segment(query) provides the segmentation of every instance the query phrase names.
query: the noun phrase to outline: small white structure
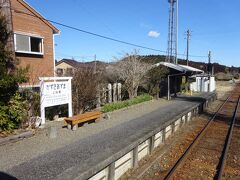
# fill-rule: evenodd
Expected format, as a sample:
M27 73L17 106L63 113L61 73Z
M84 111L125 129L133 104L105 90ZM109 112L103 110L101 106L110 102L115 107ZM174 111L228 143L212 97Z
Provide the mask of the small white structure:
M66 104L68 104L68 116L71 117L72 115L72 90L71 83L72 77L41 77L40 80L40 97L41 115L42 122L41 123L42 125L45 124L45 108L48 107Z
M191 77L195 79L195 82L192 82L190 85L190 90L194 92L211 92L215 91L216 87L215 77L213 76L208 75L204 74L199 74L201 75L196 75Z
M209 81L210 84L209 88L209 92L212 92L216 90L216 84L215 77L214 76L210 76L210 80Z

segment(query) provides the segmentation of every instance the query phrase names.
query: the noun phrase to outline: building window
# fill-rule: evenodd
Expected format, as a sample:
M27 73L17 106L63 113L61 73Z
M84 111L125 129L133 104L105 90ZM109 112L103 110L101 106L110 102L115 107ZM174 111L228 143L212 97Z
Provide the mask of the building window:
M66 75L73 75L73 69L71 68L67 68L66 71Z
M14 36L15 42L15 51L20 53L37 54L43 55L43 38L30 36L26 35L19 34L15 34Z
M59 68L57 68L57 76L63 76L63 69Z

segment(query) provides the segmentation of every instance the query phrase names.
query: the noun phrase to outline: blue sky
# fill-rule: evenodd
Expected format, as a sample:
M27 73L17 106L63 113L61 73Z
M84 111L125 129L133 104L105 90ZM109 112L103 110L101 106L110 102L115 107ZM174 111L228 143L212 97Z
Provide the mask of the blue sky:
M168 0L123 0L119 1L109 0L47 0L26 0L29 4L42 14L45 18L88 31L121 40L161 50L166 52L167 46L168 14ZM240 55L240 22L238 18L240 18L240 0L234 0L230 1L224 0L179 0L179 53L186 54L186 45L185 32L188 28L192 31L192 35L190 43L190 54L193 55L207 56L208 51L212 50L212 57L213 61L219 63L231 66L231 65L240 66L239 53ZM111 61L115 57L120 57L126 52L131 52L135 49L139 49L141 54L159 54L159 52L141 49L103 39L79 32L56 25L61 30L61 34L55 37L56 49L56 57L58 60L62 58L74 58L78 60L85 61L93 60L94 54L99 59L107 61ZM191 59L207 62L207 58L201 58L191 57ZM149 33L154 36L150 38ZM186 58L181 56L180 58Z

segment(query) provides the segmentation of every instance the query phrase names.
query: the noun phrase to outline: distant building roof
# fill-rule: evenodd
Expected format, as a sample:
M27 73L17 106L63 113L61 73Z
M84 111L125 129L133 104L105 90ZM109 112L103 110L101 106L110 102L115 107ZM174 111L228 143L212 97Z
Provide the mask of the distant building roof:
M181 72L192 72L197 74L199 73L203 73L205 72L201 70L190 66L175 64L167 62L161 62L154 65L157 66L162 65L167 67L170 68L174 69Z
M70 59L63 59L61 60L57 62L56 61L56 66L57 66L62 63L66 63L74 68L85 67L94 67L96 65L98 68L99 66L103 67L107 66L108 63L106 63L102 61L96 60L98 61L84 62L80 62L76 60Z
M69 59L63 59L59 61L56 63L56 66L62 63L66 63L73 67L77 68L81 62L75 61L77 60Z

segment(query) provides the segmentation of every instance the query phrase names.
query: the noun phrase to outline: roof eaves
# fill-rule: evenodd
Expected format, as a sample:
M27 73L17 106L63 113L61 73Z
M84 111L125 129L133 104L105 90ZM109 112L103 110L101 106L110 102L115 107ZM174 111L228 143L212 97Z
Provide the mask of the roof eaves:
M71 59L63 59L59 61L55 64L58 65L62 63L65 63L73 67L73 68L77 68L79 66L79 62Z
M34 14L46 24L52 29L54 34L59 34L60 32L60 30L58 29L48 21L39 13L25 1L23 0L17 0L17 1L30 11Z
M201 72L203 73L204 71L190 66L182 65L178 65L184 68L188 71Z
M167 62L161 62L154 65L156 66L163 65L169 68L171 68L184 73L185 72L193 72L197 73L201 73L205 72L201 70L190 66L188 66L176 64L171 63Z
M172 63L166 62L162 62L155 64L158 65L156 66L163 65L170 68L174 69L181 72L185 72L186 70L186 69L178 65Z

